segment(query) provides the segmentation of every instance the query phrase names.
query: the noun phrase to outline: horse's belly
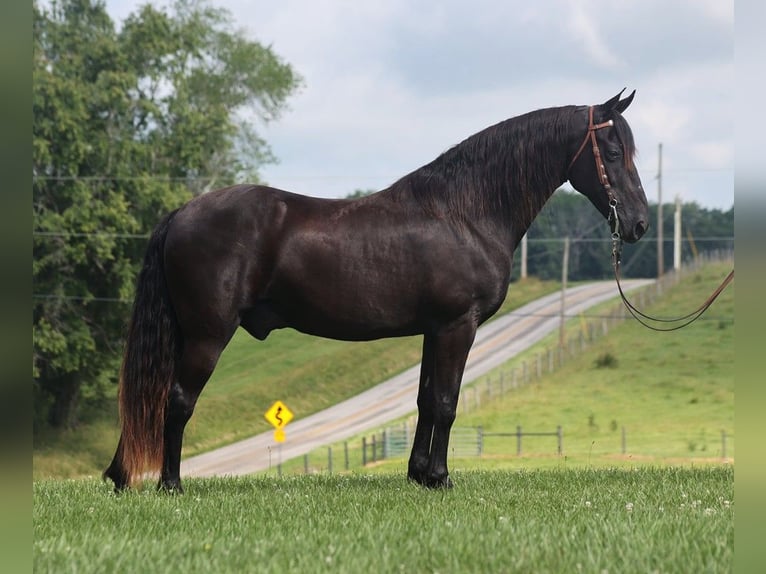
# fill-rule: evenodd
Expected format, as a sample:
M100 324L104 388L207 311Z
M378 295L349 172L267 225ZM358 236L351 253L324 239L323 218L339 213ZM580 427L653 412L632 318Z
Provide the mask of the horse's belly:
M422 328L418 325L417 314L408 309L408 305L380 307L370 300L356 299L343 299L339 297L330 300L314 301L301 303L293 302L282 314L286 325L306 334L341 340L358 341L412 335L422 332Z

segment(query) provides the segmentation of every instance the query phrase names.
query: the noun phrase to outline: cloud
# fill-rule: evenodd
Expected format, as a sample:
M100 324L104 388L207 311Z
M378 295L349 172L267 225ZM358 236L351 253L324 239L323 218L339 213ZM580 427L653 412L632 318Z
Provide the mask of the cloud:
M587 3L577 0L571 0L568 4L569 16L566 20L568 25L567 27L584 51L596 65L605 69L613 70L621 66L623 62L608 45L605 38L599 31L598 19L593 16L593 10L586 10Z
M290 101L290 110L262 131L282 163L264 168L264 177L273 184L311 195L342 196L358 188L381 188L479 130L504 119L541 107L602 102L624 87L637 89L637 98L626 114L639 146L639 170L655 171L657 142L666 145L665 165L685 168L672 177L692 196L702 197L723 208L734 202L727 162L731 159L733 58L732 0L622 0L549 0L521 3L490 0L391 0L386 2L227 0L213 0L233 14L237 25L273 49L305 77L306 87ZM107 7L119 6L121 13L143 0L107 0ZM710 173L723 174L716 180L695 175Z

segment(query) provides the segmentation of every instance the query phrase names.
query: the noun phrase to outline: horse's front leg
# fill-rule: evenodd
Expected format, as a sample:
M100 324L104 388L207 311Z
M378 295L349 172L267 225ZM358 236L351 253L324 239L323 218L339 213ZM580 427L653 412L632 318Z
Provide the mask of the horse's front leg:
M437 333L434 340L434 358L432 402L431 411L433 419L433 432L431 440L428 465L422 484L432 488L451 487L447 464L449 437L452 425L455 419L461 382L468 354L476 333L476 323L469 319L446 327Z
M408 466L408 478L421 484L426 484L434 422L433 413L434 398L433 391L434 385L432 384L434 371L433 334L424 334L423 348L417 404L418 408L418 419Z

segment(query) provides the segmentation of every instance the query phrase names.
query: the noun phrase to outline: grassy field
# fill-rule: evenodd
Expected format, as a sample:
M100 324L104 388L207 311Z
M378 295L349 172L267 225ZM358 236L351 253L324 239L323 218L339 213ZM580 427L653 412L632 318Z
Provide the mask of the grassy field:
M457 486L449 491L429 491L408 483L402 475L357 474L188 480L185 496L162 495L149 490L116 496L96 480L42 481L34 484L34 571L39 572L144 572L156 574L167 572L455 572L557 573L562 572L731 572L734 530L733 471L731 467L688 469L477 471L455 473Z
M700 321L679 331L661 333L650 331L631 319L613 329L585 353L571 359L559 370L474 412L461 417L460 425L482 426L485 432L512 432L518 424L531 431L552 431L560 424L564 430L564 461L556 461L575 465L612 464L623 459L630 464L647 461L651 464L693 461L721 461L723 455L721 432L727 433L726 458L734 458L734 290L731 286ZM729 269L724 265L715 265L691 275L651 307L651 314L662 317L677 316L703 301ZM528 439L532 452L555 452L556 438ZM487 439L485 446L488 455L499 455L508 450L508 439ZM626 437L626 454L621 454L623 429Z
M265 342L256 341L240 329L223 353L217 368L202 395L184 436L184 457L225 445L271 428L262 415L275 399L283 400L302 418L352 396L415 364L420 360L421 337L382 340L365 343L340 342L304 335L292 330L275 331ZM103 412L91 417L77 429L60 432L43 432L35 436L33 456L33 475L35 479L50 477L65 478L100 474L111 459L118 439L117 406L111 399L103 408ZM560 284L530 279L511 285L509 295L498 313L500 315L556 290Z

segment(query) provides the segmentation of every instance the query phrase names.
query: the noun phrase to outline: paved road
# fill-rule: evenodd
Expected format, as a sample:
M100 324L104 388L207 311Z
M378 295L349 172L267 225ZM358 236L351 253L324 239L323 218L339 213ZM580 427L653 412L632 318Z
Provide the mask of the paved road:
M384 425L390 421L415 411L419 374L419 364L380 384L375 387L325 410L292 422L286 428L286 439L282 444L281 460L285 461L302 455L320 447ZM526 349L558 328L561 293L557 292L530 303L481 327L478 332L467 363L463 380L464 384L477 379ZM277 462L273 432L269 431L215 450L182 461L181 476L243 475L265 470ZM566 294L566 312L570 317L617 295L613 281L604 281L568 288ZM653 280L627 280L622 283L624 292L649 284Z

